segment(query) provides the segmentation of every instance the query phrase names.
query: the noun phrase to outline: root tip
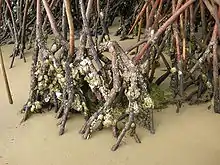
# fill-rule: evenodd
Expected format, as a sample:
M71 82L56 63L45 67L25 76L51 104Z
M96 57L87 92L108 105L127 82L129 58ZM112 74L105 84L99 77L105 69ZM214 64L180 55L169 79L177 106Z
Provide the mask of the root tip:
M151 134L155 134L155 130L151 130L150 132Z
M64 134L64 130L65 129L61 128L60 127L59 136L62 136Z
M112 146L111 151L116 151L117 150L119 146L116 144Z
M79 133L80 134L84 134L86 132L84 130L80 130Z

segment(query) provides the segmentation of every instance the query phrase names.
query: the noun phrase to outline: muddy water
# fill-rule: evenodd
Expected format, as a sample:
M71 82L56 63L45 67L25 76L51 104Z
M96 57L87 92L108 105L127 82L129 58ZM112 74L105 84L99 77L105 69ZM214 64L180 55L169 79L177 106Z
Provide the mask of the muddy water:
M0 74L0 165L8 164L13 165L106 165L132 165L136 164L143 165L220 165L220 117L207 109L208 104L196 106L190 106L184 105L180 114L175 114L175 107L171 106L161 112L155 114L156 134L152 135L140 128L137 131L143 143L137 144L131 137L126 137L118 151L112 152L109 150L116 140L113 138L110 130L104 130L94 134L90 140L83 140L78 132L84 121L81 116L73 116L67 123L66 133L62 136L58 136L58 129L56 125L57 120L53 117L56 115L52 112L44 114L39 114L32 117L24 124L20 126L18 124L21 118L19 111L27 99L29 87L29 74L31 59L31 51L25 53L28 62L25 65L22 60L16 59L15 68L7 70L14 101L13 105L8 104L6 92L4 86L2 74ZM12 45L2 47L6 66L9 66L9 55L12 51ZM133 44L135 40L121 42L122 47L126 47Z

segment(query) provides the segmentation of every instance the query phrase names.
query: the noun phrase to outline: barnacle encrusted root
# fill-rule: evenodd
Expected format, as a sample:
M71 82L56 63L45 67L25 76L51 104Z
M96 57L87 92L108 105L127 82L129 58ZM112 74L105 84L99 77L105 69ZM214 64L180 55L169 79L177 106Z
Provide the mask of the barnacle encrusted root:
M142 73L139 71L139 67L133 64L121 47L115 42L110 41L105 44L106 48L111 54L111 62L103 63L103 67L101 71L98 71L89 54L91 51L76 51L77 59L67 57L65 48L58 48L65 58L60 58L56 57L56 53L55 46L53 46L53 51L51 51L41 44L41 48L39 52L39 56L34 73L32 76L31 90L27 104L24 107L23 112L25 112L24 119L26 120L30 114L41 112L48 106L55 106L56 119L58 117L59 135L62 135L65 131L66 123L70 115L75 112L82 114L86 120L80 131L84 139L89 139L94 132L106 128L111 128L113 132L113 136L117 139L115 145L111 148L114 152L119 146L126 133L130 133L129 135L134 138L137 143L141 142L136 132L137 125L141 125L150 130L150 132L154 133L153 121L153 114L154 102L149 93L146 82L144 81ZM83 52L83 54L77 54Z

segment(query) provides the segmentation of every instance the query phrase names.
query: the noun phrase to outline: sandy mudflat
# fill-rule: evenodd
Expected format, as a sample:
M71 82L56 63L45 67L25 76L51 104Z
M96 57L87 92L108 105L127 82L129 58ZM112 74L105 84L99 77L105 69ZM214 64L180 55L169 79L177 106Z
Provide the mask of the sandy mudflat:
M151 135L143 129L138 129L138 133L142 141L142 144L137 144L132 138L128 137L125 139L123 144L116 153L110 151L111 146L114 144L115 140L109 130L105 130L94 134L90 140L83 140L78 132L84 122L82 116L73 116L67 123L66 133L62 136L58 136L58 129L56 125L57 120L54 117L54 112L43 114L35 115L24 124L20 126L18 124L22 116L18 112L26 101L28 96L29 84L29 74L31 59L31 51L25 53L28 61L25 65L22 60L16 59L14 69L7 70L14 101L14 105L9 105L8 102L2 75L0 73L0 154L0 165L8 164L11 165L136 165L220 165L220 115L217 115L207 109L208 104L204 104L199 106L192 106L184 105L180 114L175 114L175 108L171 106L161 112L155 114L156 130L156 135ZM9 58L8 57L12 50L12 45L7 45L2 48L7 68L9 65ZM123 47L133 43L134 41L126 41L122 43Z

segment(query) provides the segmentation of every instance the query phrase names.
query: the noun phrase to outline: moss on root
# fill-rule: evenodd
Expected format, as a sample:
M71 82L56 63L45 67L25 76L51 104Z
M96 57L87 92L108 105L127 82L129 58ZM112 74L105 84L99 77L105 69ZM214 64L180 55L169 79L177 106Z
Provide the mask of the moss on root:
M157 109L162 109L167 107L168 103L169 103L171 98L172 98L172 94L170 90L168 89L163 89L162 87L155 84L151 84L150 87L150 95L152 99L154 102L154 108Z

